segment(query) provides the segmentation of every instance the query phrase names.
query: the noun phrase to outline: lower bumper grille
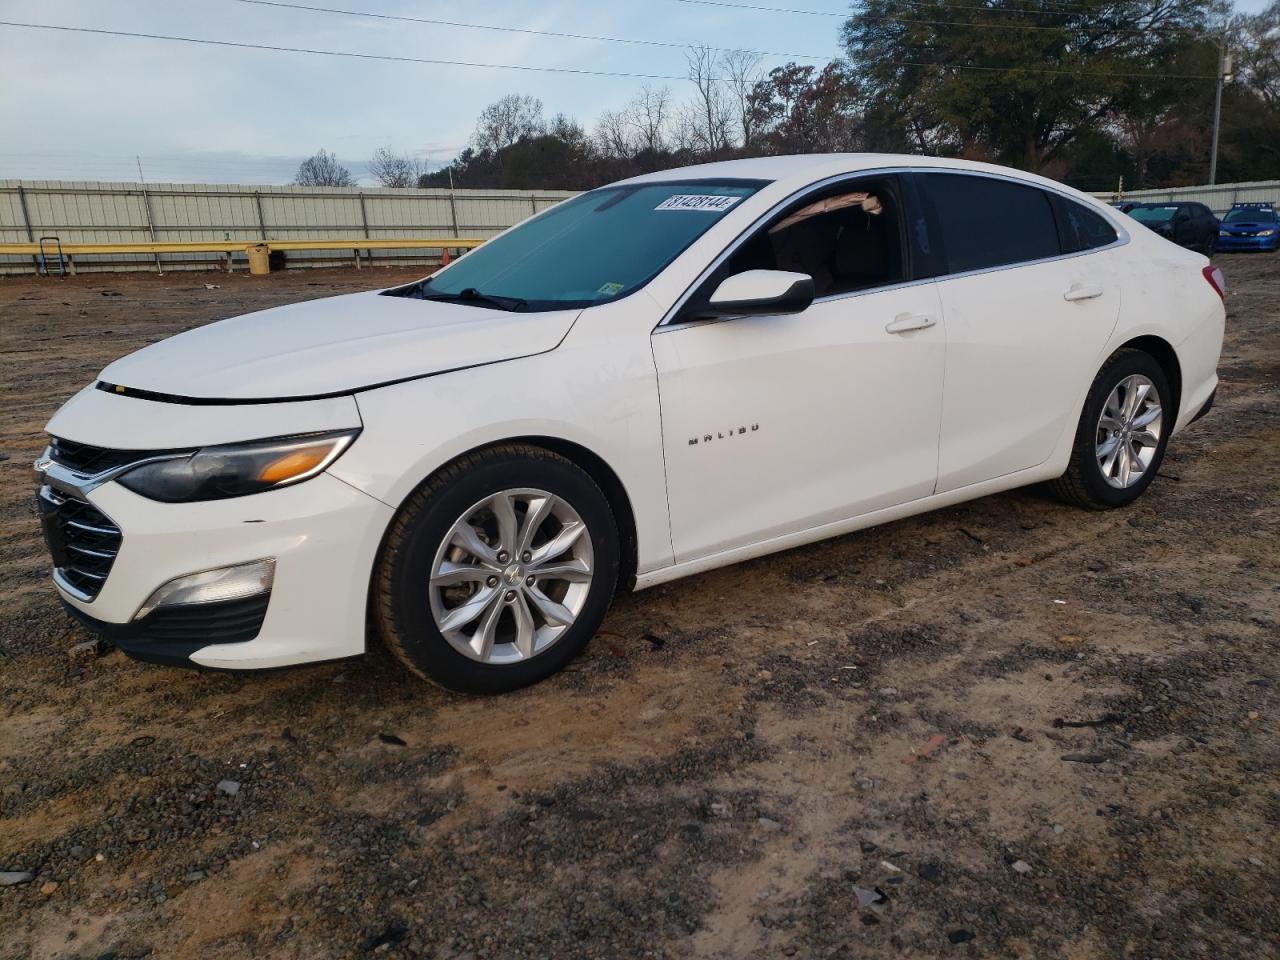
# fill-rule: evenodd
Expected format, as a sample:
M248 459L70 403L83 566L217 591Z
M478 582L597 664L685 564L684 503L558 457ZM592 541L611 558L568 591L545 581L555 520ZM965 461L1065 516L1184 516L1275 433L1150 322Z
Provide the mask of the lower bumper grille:
M39 489L38 498L43 534L53 558L55 575L64 587L84 601L91 601L98 595L110 572L122 542L122 532L113 522L90 503L45 485Z
M63 601L67 612L89 629L106 637L132 658L148 662L188 667L200 667L190 658L198 651L211 645L245 642L256 638L262 629L270 599L270 593L241 599L159 608L143 619L125 624L113 624L99 621Z
M159 608L140 621L136 637L139 641L159 643L174 642L197 642L202 645L243 642L254 639L261 630L270 598L268 593L241 599L202 604L180 605Z

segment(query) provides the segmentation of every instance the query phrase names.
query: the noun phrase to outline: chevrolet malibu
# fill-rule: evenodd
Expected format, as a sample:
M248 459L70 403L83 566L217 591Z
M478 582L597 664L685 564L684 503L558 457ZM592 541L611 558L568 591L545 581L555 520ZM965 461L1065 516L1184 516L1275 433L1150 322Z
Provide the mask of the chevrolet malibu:
M1155 478L1170 438L1211 407L1224 328L1223 277L1203 256L1178 247L1088 196L1025 172L961 161L872 155L824 155L741 160L646 175L576 196L512 228L429 278L401 287L274 308L194 329L118 360L56 412L37 468L38 498L57 591L69 612L140 660L209 668L273 668L362 654L369 623L408 669L453 690L496 693L546 678L585 648L617 589L637 589L1037 481L1084 508L1125 507Z

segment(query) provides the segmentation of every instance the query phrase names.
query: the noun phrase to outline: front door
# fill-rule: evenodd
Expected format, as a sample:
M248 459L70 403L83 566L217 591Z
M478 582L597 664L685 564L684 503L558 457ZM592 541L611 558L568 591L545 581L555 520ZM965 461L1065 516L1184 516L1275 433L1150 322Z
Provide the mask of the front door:
M900 209L892 180L862 179L826 190L829 213L806 212L817 203L810 197L781 212L712 276L712 281L751 268L786 268L814 275L819 298L801 314L680 323L657 328L652 339L658 375L674 553L680 563L827 524L930 495L935 485L945 346L938 295L934 283L907 284ZM849 202L855 193L869 193L871 200Z

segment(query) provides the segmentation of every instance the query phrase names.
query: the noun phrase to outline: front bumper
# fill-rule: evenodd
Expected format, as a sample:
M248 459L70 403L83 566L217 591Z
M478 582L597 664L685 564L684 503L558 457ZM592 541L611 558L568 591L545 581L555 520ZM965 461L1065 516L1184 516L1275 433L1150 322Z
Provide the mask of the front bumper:
M1218 236L1216 248L1219 251L1242 251L1259 250L1268 251L1280 248L1280 234L1274 234L1268 237Z
M364 653L368 584L381 537L393 515L391 508L326 473L296 485L240 498L195 503L167 504L146 499L111 481L91 491L86 499L121 530L120 547L105 582L90 602L55 584L64 603L85 625L114 639L125 652L140 659L218 669L263 669L344 658ZM161 584L188 574L265 559L276 560L271 593L259 595L261 611L249 604L233 610L213 604L161 607L140 621L134 618L147 599Z

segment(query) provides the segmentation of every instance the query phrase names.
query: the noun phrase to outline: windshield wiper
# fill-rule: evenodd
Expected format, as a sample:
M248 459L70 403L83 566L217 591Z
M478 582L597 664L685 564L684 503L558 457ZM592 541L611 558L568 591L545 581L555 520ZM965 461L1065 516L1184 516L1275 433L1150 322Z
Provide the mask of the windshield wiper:
M490 305L509 312L519 311L527 307L527 301L519 298L482 293L474 287L469 287L457 293L428 293L424 291L419 294L421 299L427 300Z

